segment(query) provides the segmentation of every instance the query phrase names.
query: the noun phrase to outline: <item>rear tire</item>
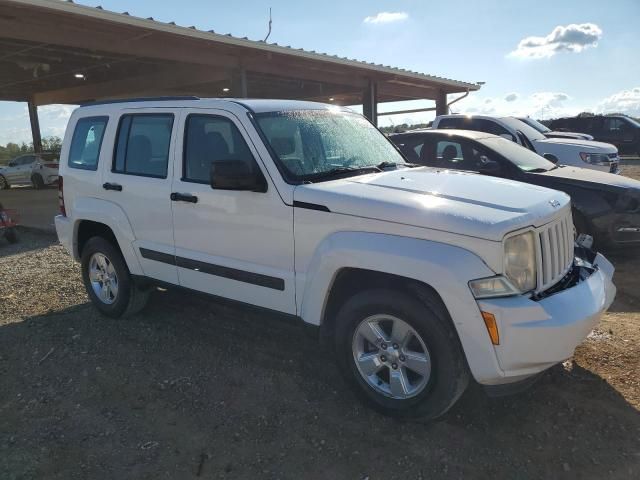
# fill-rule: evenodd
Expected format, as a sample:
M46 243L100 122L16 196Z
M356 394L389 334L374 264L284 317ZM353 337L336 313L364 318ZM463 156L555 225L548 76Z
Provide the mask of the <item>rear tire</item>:
M144 308L148 300L150 289L141 289L135 283L129 271L121 252L110 242L102 237L92 237L86 244L82 251L81 258L82 277L88 295L96 308L103 314L113 318L126 317L137 313Z
M461 396L469 383L469 372L459 339L447 312L436 297L428 291L422 300L401 292L384 289L372 289L355 294L342 305L336 317L335 343L338 365L350 384L364 401L383 414L398 417L421 417L425 419L434 419L444 414ZM368 327L373 326L375 344L366 339ZM367 363L371 357L374 363Z
M43 179L41 175L37 174L33 174L31 178L33 188L37 190L44 188L45 184Z

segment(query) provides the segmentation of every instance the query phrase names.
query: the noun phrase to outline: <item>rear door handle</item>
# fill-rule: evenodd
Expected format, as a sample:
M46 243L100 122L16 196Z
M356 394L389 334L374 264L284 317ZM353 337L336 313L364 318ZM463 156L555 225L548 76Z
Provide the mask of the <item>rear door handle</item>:
M194 195L189 194L185 194L174 192L170 194L170 199L173 201L180 201L192 203L197 203L198 201L198 197Z
M103 184L103 187L105 190L122 191L122 186L118 184L112 183L108 183L108 182Z

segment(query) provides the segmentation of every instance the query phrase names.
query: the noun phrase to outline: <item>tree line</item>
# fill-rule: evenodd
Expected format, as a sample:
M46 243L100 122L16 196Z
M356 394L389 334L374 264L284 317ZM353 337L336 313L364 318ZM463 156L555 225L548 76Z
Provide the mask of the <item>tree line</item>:
M9 160L22 155L34 152L33 143L22 142L21 144L10 142L4 146L0 145L0 165L7 164ZM49 152L60 155L62 143L62 138L55 136L51 136L42 138L42 146L44 152Z

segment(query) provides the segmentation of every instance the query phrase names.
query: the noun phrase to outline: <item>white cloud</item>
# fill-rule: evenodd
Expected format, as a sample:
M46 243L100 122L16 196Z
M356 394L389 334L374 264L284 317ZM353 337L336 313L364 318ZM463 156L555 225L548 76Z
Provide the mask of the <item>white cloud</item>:
M510 93L505 96L504 99L507 102L511 102L516 101L519 97L520 96L516 93Z
M618 92L606 98L598 104L596 111L603 113L624 113L633 116L640 117L640 87L630 89Z
M371 24L383 24L401 21L408 19L409 15L405 12L380 12L373 16L367 16L363 21L364 23Z
M577 53L582 51L587 48L596 46L602 35L602 30L598 25L591 23L585 23L581 24L572 24L565 26L556 26L551 33L544 37L529 36L520 41L516 49L508 55L512 57L537 59L540 58L547 58L562 52L572 52Z

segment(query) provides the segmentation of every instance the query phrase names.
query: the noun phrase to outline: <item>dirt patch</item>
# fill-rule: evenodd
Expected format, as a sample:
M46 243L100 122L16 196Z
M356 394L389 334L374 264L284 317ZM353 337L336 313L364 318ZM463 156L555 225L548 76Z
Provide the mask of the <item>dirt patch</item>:
M98 315L88 303L77 267L53 238L21 231L22 243L0 249L0 479L15 479L302 478L378 479L383 478L638 478L640 474L640 299L638 285L639 258L614 256L620 295L596 332L579 347L573 360L549 370L533 388L519 396L491 399L473 384L456 406L439 421L428 424L394 421L363 407L345 385L332 360L301 327L192 294L170 291L157 291L145 312L127 321L112 321Z

